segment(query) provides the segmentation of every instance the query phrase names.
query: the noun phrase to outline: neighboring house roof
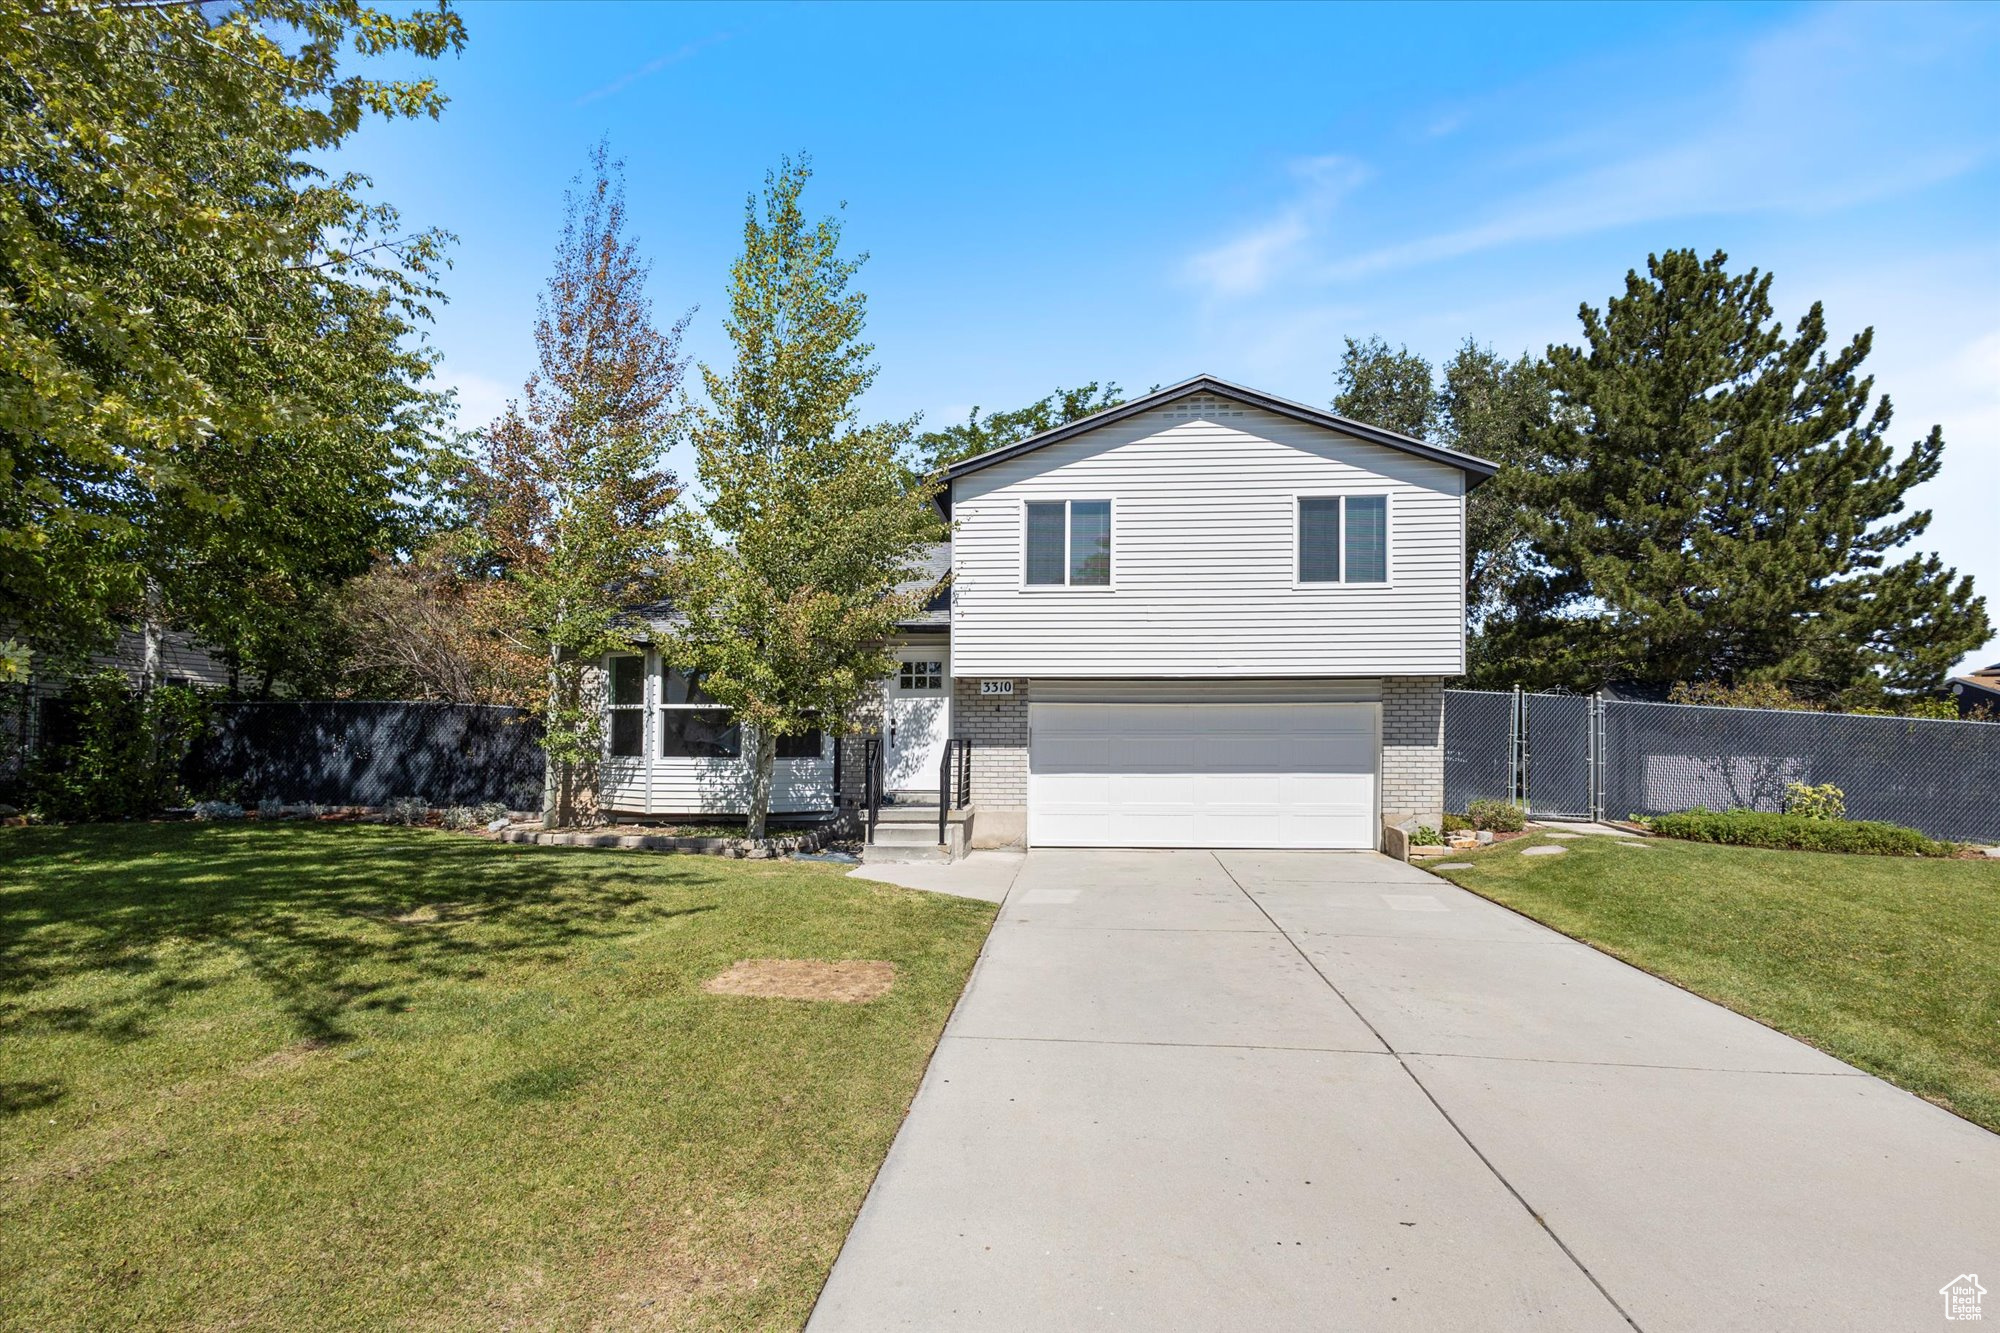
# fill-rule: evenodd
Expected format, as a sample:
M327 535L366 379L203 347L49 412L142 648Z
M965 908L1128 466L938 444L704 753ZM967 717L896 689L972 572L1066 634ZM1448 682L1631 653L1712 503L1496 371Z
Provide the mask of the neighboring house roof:
M898 587L898 591L929 591L932 595L917 616L898 622L900 628L920 632L948 629L950 618L950 591L946 581L951 571L951 543L945 542L933 545L924 557L921 574ZM622 608L620 623L640 642L669 638L680 619L669 598Z
M1984 704L2000 710L2000 675L1992 674L1994 669L1988 668L1969 676L1952 678L1948 683L1950 691L1960 705L1962 713L1972 708Z
M1204 393L1227 398L1283 416L1454 467L1468 474L1468 489L1497 474L1498 465L1478 457L1428 444L1421 440L1205 375L1158 390L1114 407L954 464L945 474L949 481L1051 444L1162 406L1189 395Z

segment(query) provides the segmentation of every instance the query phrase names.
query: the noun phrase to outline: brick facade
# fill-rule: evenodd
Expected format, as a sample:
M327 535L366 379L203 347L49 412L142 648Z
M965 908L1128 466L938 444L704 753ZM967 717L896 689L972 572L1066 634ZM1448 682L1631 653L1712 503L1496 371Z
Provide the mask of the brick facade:
M1382 706L1381 805L1384 815L1439 815L1444 809L1443 762L1443 677L1390 677L1383 680Z
M1029 681L1016 681L1016 693L1010 698L982 698L979 693L979 679L965 678L953 680L953 736L972 741L972 793L975 806L993 809L1025 809L1027 798Z

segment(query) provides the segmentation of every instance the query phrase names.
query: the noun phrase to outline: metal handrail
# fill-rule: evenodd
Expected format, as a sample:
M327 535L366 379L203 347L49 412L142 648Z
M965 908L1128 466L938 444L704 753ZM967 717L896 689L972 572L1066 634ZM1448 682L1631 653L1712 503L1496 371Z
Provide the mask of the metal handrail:
M884 761L884 746L881 736L870 736L864 742L864 802L866 809L866 841L872 844L875 839L885 780Z
M938 825L938 841L941 846L946 842L948 811L954 808L960 808L969 803L970 783L970 740L965 738L951 738L946 741L940 764L939 778ZM955 755L958 761L957 782L953 783L953 765Z

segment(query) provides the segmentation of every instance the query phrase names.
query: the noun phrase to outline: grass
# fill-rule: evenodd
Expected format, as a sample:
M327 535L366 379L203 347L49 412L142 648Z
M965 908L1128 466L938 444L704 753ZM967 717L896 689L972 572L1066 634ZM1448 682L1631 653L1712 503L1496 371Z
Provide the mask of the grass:
M836 867L501 846L443 833L356 826L131 825L0 830L0 1328L794 1328L802 1323L903 1114L992 917L991 906L846 879ZM888 959L899 971L889 994L859 1006L711 996L698 983L741 958Z
M1637 851L1596 835L1567 841L1565 856L1523 858L1523 849L1550 841L1542 834L1470 854L1471 869L1438 872L1461 885L1913 1091L1991 1130L2000 1126L2000 863L1766 850L1659 840Z

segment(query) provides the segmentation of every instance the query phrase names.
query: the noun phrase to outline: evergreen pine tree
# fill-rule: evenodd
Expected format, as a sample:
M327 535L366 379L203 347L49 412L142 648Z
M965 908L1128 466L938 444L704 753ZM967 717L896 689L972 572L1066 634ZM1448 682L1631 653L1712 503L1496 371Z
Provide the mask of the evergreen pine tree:
M1892 407L1861 371L1873 331L1829 353L1822 306L1815 302L1788 339L1769 302L1770 275L1729 273L1721 252L1706 261L1684 249L1656 256L1603 311L1582 307L1585 348L1551 347L1548 367L1557 411L1534 436L1532 571L1517 582L1504 610L1486 624L1476 673L1486 681L1590 689L1615 680L1663 689L1679 682L1781 682L1806 698L1858 703L1933 687L1957 659L1988 639L1990 622L1970 583L1929 555L1891 558L1928 528L1930 513L1904 511L1910 489L1938 475L1944 441L1937 427L1900 458L1887 441Z

